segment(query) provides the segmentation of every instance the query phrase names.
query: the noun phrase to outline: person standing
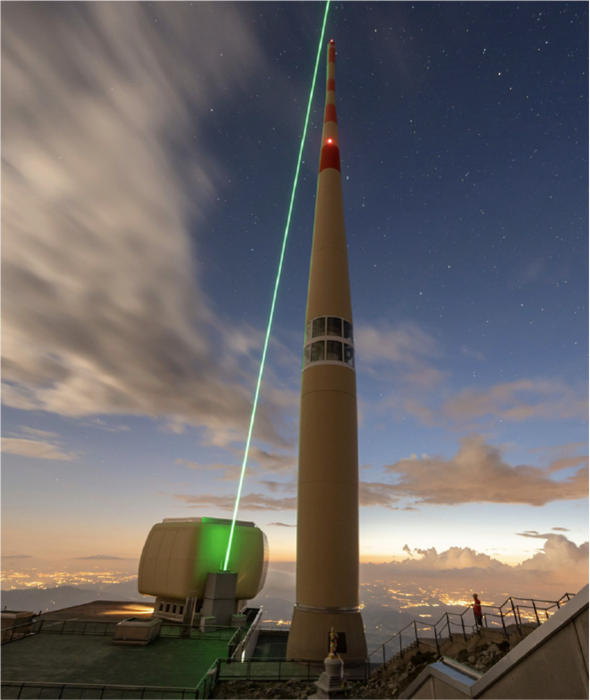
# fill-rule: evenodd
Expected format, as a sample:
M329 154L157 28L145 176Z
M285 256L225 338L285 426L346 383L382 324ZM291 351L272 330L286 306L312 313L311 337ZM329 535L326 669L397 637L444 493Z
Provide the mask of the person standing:
M477 627L483 627L483 617L481 605L481 602L478 597L478 594L473 594L474 603L473 608L474 615Z

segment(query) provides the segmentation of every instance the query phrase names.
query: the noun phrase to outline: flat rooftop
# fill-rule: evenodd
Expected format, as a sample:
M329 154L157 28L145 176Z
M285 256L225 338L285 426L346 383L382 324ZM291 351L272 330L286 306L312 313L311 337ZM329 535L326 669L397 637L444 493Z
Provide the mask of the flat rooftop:
M80 620L110 622L119 622L130 617L144 617L149 618L152 614L154 610L154 604L134 602L132 601L116 601L99 600L83 604L41 614L38 619Z
M97 601L89 604L60 610L36 618L44 621L42 631L2 645L2 681L34 683L81 683L101 685L164 686L180 688L195 688L218 657L227 658L229 641L237 630L229 628L201 634L196 628L191 639L161 636L144 646L113 644L114 623L130 617L148 617L154 608L135 603L123 602ZM176 632L177 625L166 625L166 630ZM11 697L6 686L2 697ZM62 625L56 620L68 620Z
M112 637L84 635L65 635L41 633L3 645L2 650L2 681L23 682L87 683L101 685L121 685L195 687L218 657L227 657L227 640L219 639L212 641L160 638L145 646L114 645Z

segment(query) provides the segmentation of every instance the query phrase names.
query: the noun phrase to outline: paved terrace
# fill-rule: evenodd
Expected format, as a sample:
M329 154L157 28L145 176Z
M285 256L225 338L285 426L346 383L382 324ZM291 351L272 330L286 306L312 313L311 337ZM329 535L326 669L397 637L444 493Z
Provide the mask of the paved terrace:
M218 657L227 657L229 634L226 639L205 640L171 639L159 638L146 646L114 645L111 636L63 635L41 633L2 646L2 681L76 683L154 686L195 687Z
M96 601L92 603L53 612L38 618L43 623L41 632L2 645L2 680L21 682L80 683L103 685L118 685L196 687L218 657L227 658L229 641L237 630L229 628L202 634L194 629L191 640L163 635L145 646L113 644L114 623L131 616L149 617L154 606L126 602ZM53 620L68 620L64 625Z

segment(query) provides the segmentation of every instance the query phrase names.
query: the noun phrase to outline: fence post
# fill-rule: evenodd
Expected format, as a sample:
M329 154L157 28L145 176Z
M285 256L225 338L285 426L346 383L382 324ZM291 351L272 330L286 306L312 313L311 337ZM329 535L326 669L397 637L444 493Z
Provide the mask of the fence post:
M417 624L415 620L414 619L413 623L415 634L416 644L418 644L418 639Z
M17 700L20 699L21 695L23 690L24 684L21 684L19 691L17 695Z
M464 641L467 641L467 639L464 622L463 614L461 614L460 619L461 617L461 622L462 630Z
M520 635L522 636L522 632L520 626L520 622L518 618L512 597L508 600L510 600L516 627Z
M385 666L386 662L386 658L385 643L382 645L383 655L383 666Z
M435 626L434 629L435 637L435 641L437 652L437 654L440 655L440 649L438 641L438 636L437 631Z
M502 624L504 635L507 640L508 638L508 636L504 620L504 615L501 609L499 610Z
M402 635L400 631L399 635L400 647L400 659L402 655Z
M534 600L531 600L535 613L537 621L538 626L540 626L541 623L540 622L537 610Z

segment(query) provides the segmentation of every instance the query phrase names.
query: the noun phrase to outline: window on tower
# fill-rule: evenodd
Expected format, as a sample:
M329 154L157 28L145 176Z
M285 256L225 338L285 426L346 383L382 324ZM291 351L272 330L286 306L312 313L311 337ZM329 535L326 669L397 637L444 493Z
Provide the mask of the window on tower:
M333 361L342 362L343 353L342 350L342 343L339 341L328 340L326 344L327 346L326 356L326 360Z
M311 357L310 361L312 362L319 361L323 361L325 358L325 350L324 346L326 341L320 341L312 343L311 348Z
M342 337L342 319L335 317L327 317L327 336L333 336Z
M307 322L306 327L303 360L303 370L309 365L315 363L344 364L354 369L353 329L350 322L340 317L318 317Z
M325 317L320 317L322 318L317 318L313 320L313 337L320 337L326 335L326 321Z
M354 367L354 349L352 346L345 343L344 346L344 362L345 362L352 367Z
M353 342L353 334L352 325L349 321L343 320L344 332L344 338Z

